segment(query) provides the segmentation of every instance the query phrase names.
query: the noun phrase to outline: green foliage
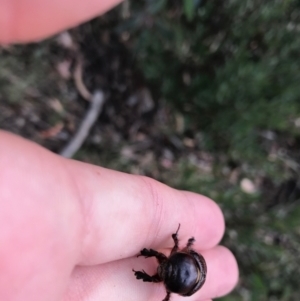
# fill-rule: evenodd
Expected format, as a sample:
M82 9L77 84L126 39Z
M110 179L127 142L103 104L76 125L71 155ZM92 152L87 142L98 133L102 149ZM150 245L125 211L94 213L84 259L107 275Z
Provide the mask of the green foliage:
M193 0L183 0L183 11L188 21L192 21L194 19L195 15L195 1Z
M272 209L266 209L264 202L258 200L260 196L245 194L237 185L229 184L225 176L221 177L221 166L215 166L215 173L205 173L184 160L180 160L176 168L169 173L163 174L164 179L170 184L181 189L194 191L209 196L217 201L225 214L227 230L222 243L229 247L238 260L240 271L240 283L237 289L229 296L221 300L256 300L265 301L269 300L282 301L297 300L299 293L297 279L300 275L299 270L299 264L300 232L299 223L300 209L299 204L282 207L278 206Z
M45 44L21 46L15 46L9 51L0 52L0 99L4 99L12 103L18 103L24 100L28 95L39 94L35 92L35 87L39 87L40 90L42 90L44 95L47 94L53 95L58 90L56 86L55 79L52 73L54 69L49 60L49 46L47 42L43 42ZM21 57L23 59L16 59Z
M260 142L262 132L267 130L282 133L289 131L295 134L297 130L293 125L300 113L300 104L298 100L300 93L300 52L299 24L300 18L300 9L298 1L260 1L256 0L240 1L233 0L217 1L201 1L185 0L172 2L158 1L147 1L145 5L132 0L134 24L129 30L134 34L133 41L139 64L146 78L161 95L189 118L190 128L202 130L206 135L206 146L213 150L224 149L236 160L248 160L255 164L265 160L267 151ZM157 9L151 9L153 5Z
M241 271L241 281L236 292L222 300L230 300L298 300L299 292L297 281L300 275L299 270L300 229L299 224L300 209L295 205L268 207L259 193L251 195L243 193L237 184L230 183L222 170L224 163L231 160L238 163L243 173L252 178L267 176L275 182L279 182L292 173L290 167L294 164L293 172L299 174L299 167L290 158L280 157L275 151L279 148L294 148L298 151L299 131L297 121L300 115L300 2L296 0L253 0L195 1L191 0L163 1L136 1L131 1L132 18L121 24L117 30L130 31L132 45L139 66L151 87L183 115L187 126L194 133L202 133L203 139L201 147L217 157L221 155L224 159L213 164L213 172L204 174L195 167L183 159L178 162L177 169L162 175L164 182L179 188L195 191L209 196L217 201L224 211L227 223L227 231L223 242L233 251L238 260Z

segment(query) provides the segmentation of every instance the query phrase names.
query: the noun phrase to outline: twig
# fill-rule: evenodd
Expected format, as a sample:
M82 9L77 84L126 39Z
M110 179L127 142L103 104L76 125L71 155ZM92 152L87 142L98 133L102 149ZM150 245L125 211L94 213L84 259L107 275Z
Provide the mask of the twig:
M78 59L74 72L73 76L76 88L80 94L85 100L90 101L92 96L91 94L86 87L83 81L82 76L82 68L83 68L81 59Z
M125 0L122 4L121 9L121 13L122 19L128 19L130 16L130 4L128 0Z
M60 155L67 158L71 158L79 149L82 145L86 139L89 133L91 128L97 119L101 111L105 100L104 93L101 91L95 91L92 96L90 105L88 110L85 116L80 125L78 130L74 136L70 141L63 149L60 153Z

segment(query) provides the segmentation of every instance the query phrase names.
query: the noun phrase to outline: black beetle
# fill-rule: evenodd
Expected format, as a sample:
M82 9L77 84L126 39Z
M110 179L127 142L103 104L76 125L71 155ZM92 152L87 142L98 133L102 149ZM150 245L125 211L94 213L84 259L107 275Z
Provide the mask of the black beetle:
M205 260L203 256L191 249L192 246L195 240L193 237L189 239L184 249L179 250L178 232L180 228L180 223L176 233L172 234L172 238L174 241L174 246L172 249L169 257L152 249L143 249L138 256L151 257L156 257L159 264L156 275L150 276L144 271L133 271L137 279L141 279L145 282L163 282L166 288L167 294L163 301L169 301L171 293L176 293L182 296L191 296L201 288L205 282L207 273L207 268Z

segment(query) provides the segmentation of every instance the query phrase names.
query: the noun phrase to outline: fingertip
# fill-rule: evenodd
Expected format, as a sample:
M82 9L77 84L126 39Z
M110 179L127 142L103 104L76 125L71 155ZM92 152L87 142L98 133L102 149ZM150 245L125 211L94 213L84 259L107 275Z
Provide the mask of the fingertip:
M225 231L225 219L222 211L219 205L214 201L210 199L208 199L211 203L212 216L215 216L215 221L218 226L215 235L215 241L213 241L211 242L215 245L219 244L224 235Z
M238 282L239 278L239 271L237 262L234 256L230 250L222 246L218 246L208 251L203 251L202 253L207 263L207 276L205 285L203 287L203 292L202 290L203 297L207 297L218 298L226 295L230 293L236 286Z
M215 298L221 297L228 294L237 286L239 279L239 270L237 261L235 257L231 251L225 247L223 246L218 246L219 252L222 253L224 258L226 258L226 259L223 264L224 277L225 281L222 284L219 291L221 292L220 294L216 294Z
M187 198L193 205L195 217L195 224L197 228L197 232L196 243L201 249L209 249L214 247L219 244L224 234L225 230L225 221L224 216L221 209L217 203L211 199L205 196L191 192L185 191L183 192Z

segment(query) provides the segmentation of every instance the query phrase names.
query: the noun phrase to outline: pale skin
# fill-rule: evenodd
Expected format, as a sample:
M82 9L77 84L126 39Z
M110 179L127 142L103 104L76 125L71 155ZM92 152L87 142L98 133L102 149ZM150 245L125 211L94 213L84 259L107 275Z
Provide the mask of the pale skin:
M221 211L215 202L203 196L189 192L176 190L149 178L127 174L62 158L25 139L0 131L0 300L13 301L94 301L103 300L158 301L164 299L165 291L162 284L144 283L135 279L131 269L155 272L156 260L136 258L140 250L146 247L156 249L168 254L172 245L171 235L181 222L179 237L182 246L191 235L196 238L195 250L200 251L206 260L208 268L207 280L203 288L194 295L187 298L172 295L171 300L207 301L230 292L238 281L238 269L235 258L230 251L218 244L224 232L224 219ZM90 0L86 1L64 0L0 0L0 43L7 43L31 41L40 39L76 25L104 12L119 2L111 0Z

